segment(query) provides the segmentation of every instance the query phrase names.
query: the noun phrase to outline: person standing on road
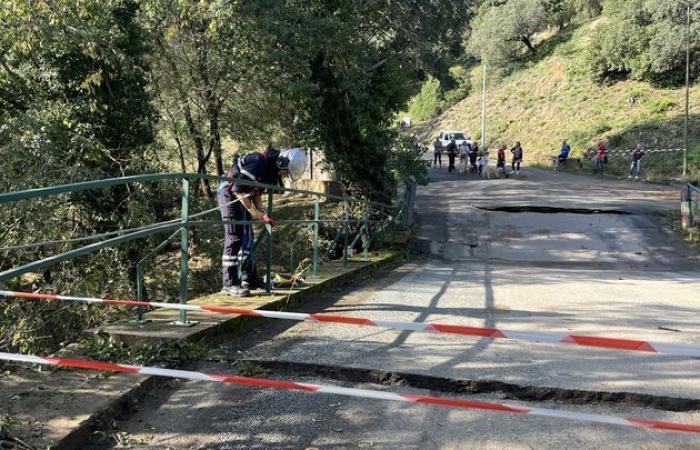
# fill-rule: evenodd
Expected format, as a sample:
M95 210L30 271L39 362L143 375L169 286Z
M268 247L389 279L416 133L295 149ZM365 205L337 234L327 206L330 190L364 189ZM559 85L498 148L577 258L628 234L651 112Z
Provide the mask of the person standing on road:
M226 175L229 179L221 182L217 191L217 198L222 219L224 223L225 239L222 258L222 293L239 297L250 296L250 288L260 283L257 274L253 249L254 239L252 224L240 224L241 221L261 220L270 226L276 225L275 220L269 216L262 206L262 188L246 185L239 181L246 181L274 185L281 184L282 178L288 176L293 180L300 178L306 169L306 155L301 149L277 150L270 144L265 152L253 152L236 159Z
M507 177L506 166L506 145L502 145L498 148L497 157L497 170L499 173L499 178L501 171L505 177Z
M439 138L440 137L436 138L433 144L434 150L434 158L433 167L437 167L438 163L441 168L441 160L442 148L442 144Z
M448 172L451 172L455 170L455 159L458 154L458 149L455 138L452 138L450 142L447 147L447 152L449 164L448 168Z
M488 148L485 146L481 152L479 152L478 169L478 174L481 175L482 173L484 168L488 165L489 157L488 152Z
M478 145L475 141L470 148L469 159L470 169L473 173L477 171L477 159L479 155L479 149Z
M641 160L644 155L644 152L641 144L639 143L636 147L632 155L632 159L630 167L628 178L632 178L634 175L634 179L637 180L639 179L641 172Z
M468 171L468 162L469 154L471 147L465 139L459 147L459 151L460 165L459 172L463 174Z
M594 172L598 172L602 177L604 170L604 166L607 161L607 156L606 149L605 145L603 141L599 141L597 147L595 161L595 168Z
M514 147L510 150L512 154L512 162L511 167L513 172L519 175L520 166L523 159L523 150L519 141L517 141Z

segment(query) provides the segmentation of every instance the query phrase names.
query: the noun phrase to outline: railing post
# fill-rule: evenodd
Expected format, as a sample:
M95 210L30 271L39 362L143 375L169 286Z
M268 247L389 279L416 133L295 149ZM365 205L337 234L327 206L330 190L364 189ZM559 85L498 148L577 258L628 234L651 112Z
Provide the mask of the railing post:
M266 228L268 233L268 245L266 259L266 292L271 292L272 285L271 282L271 267L272 263L273 239L272 226L267 224ZM269 189L268 194L268 198L267 213L270 217L273 213L273 191Z
M314 213L314 233L313 244L312 267L312 273L314 277L319 277L319 260L318 262L319 254L319 230L320 226L319 222L320 218L320 196L317 195L315 198Z
M140 261L136 268L136 297L138 301L143 301L143 270L141 266ZM144 308L139 306L137 309L137 322L142 322L143 318Z
M368 204L366 207L364 230L363 260L368 261L369 259L369 241L370 235L369 228L370 224L369 220L370 214L370 207Z
M692 187L690 183L689 182L687 185L687 193L688 209L689 215L688 213L689 221L689 226L693 226L694 222L693 211Z
M296 265L295 248L297 240L295 239L290 246L290 253L289 270L290 274L294 274L295 272Z
M385 241L386 221L388 219L385 219L381 226L381 232L380 251L380 257L383 257Z
M181 201L182 199L181 213L182 227L180 231L181 249L181 263L180 286L180 304L186 304L188 299L188 271L189 249L189 234L187 224L189 217L189 208L190 204L189 199L189 180L186 178L182 178L182 186ZM186 325L188 324L185 310L180 310L178 325Z
M344 269L348 269L348 253L349 251L348 247L349 231L349 204L347 199L344 204L345 208L345 219L343 225L344 242L343 259L343 265Z

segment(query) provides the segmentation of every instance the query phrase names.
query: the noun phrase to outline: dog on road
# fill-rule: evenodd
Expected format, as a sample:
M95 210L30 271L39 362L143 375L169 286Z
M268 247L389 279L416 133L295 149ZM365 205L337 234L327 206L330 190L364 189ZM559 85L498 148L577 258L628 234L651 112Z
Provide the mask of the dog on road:
M497 178L501 178L499 176L498 170L495 165L489 164L485 166L484 166L481 173L481 177L485 179Z

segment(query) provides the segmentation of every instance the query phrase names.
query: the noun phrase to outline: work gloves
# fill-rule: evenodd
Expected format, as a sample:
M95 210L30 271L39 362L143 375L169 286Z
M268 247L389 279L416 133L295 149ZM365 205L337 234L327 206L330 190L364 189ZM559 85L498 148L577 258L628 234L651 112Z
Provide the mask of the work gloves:
M271 226L276 226L277 224L277 222L271 217L266 214L263 214L262 219L265 223L270 225Z

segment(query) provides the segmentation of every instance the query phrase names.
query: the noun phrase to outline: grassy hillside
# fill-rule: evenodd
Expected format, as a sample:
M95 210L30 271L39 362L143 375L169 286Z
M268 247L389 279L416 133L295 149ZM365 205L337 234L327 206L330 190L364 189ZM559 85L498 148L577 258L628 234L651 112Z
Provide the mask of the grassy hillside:
M601 84L590 79L585 62L585 52L590 32L600 21L569 28L558 35L546 39L539 47L537 58L524 63L522 67L504 78L492 80L488 84L487 119L487 139L489 147L501 143L511 145L517 140L521 141L530 162L542 161L558 152L562 139L566 139L572 144L574 155L579 157L599 139L608 140L608 148L630 148L637 142L641 142L648 148L683 147L684 88L659 88L644 82L625 80ZM421 125L421 133L428 143L441 129L462 129L480 139L481 101L481 68L477 67L471 70L473 91L469 96L433 120ZM691 138L691 168L695 179L700 171L700 105L700 92L695 85L691 90L690 134ZM673 157L652 155L647 158L647 175L652 178L676 177L680 174L681 156L677 154ZM611 168L624 166L623 161L612 161Z

